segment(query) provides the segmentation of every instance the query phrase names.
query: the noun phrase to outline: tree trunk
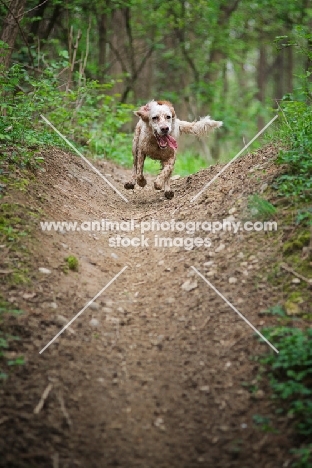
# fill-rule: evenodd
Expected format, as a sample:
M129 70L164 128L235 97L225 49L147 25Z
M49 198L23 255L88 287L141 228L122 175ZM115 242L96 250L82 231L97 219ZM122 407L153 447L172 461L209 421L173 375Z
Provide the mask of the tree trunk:
M273 74L274 78L274 98L279 100L283 98L284 92L284 56L285 50L283 49L278 52L277 58L275 62L275 66Z
M257 72L257 84L258 90L257 97L260 103L263 105L265 100L265 96L266 74L266 49L261 36L260 38L260 43L258 63ZM260 131L264 126L264 121L263 116L259 115L258 118L258 130Z
M293 89L293 47L288 47L286 50L286 59L287 63L286 74L286 92L288 93L292 93Z
M3 26L0 37L1 40L8 44L9 48L8 53L3 56L0 56L0 64L2 64L6 67L9 65L12 54L19 29L19 22L21 21L24 11L26 0L12 0L8 5L8 10L7 15L3 23Z
M239 4L240 0L235 0L231 1L222 1L220 7L218 16L217 25L215 36L212 43L209 59L207 65L207 71L203 79L208 83L216 81L222 72L223 68L222 62L226 59L227 55L226 44L225 46L224 37L229 34L229 30L228 26L231 15L235 12ZM207 100L210 104L213 100L213 96L207 96Z
M48 4L47 2L42 4L42 0L38 0L38 4L36 8L33 13L33 17L35 18L32 23L29 34L29 39L28 39L30 43L34 43L35 41L35 37L39 36L38 35L40 25L43 19L45 10Z
M100 83L104 83L104 73L105 73L107 57L106 58L107 36L107 13L101 13L98 17L97 23L98 29L98 66L99 74L98 78Z
M307 46L308 52L306 61L306 65L305 65L307 73L308 72L312 72L312 40L310 37L307 42ZM307 80L310 82L312 82L312 73L308 76ZM309 22L309 26L311 29L312 25L312 20L310 20ZM307 86L307 93L310 94L309 91L309 86Z
M62 6L59 4L57 4L54 9L53 12L52 16L47 25L45 29L41 35L40 33L41 39L48 40L49 37L54 27L57 22L62 11Z

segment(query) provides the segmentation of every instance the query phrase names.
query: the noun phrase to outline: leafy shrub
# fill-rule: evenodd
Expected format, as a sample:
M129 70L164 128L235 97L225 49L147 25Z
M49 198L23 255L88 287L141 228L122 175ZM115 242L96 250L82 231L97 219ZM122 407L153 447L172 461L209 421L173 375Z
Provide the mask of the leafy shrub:
M284 123L280 132L280 137L287 148L280 152L277 162L281 164L287 164L288 168L286 173L280 176L277 181L278 188L283 195L294 195L306 199L311 199L312 187L312 115L310 98L305 102L287 96L282 102L282 111L287 122Z
M7 366L24 365L24 359L21 355L15 359L11 359L9 360L5 358L5 351L8 350L10 342L14 341L19 339L19 338L8 333L0 329L0 361L5 362ZM13 309L4 301L0 300L0 324L2 323L4 315L7 314L19 315L23 312L17 309ZM7 375L2 368L1 364L0 371L0 379L6 379Z
M270 217L276 213L276 208L269 202L261 197L257 194L253 194L255 195L250 196L248 200L248 209L252 217L265 220L270 218Z
M312 225L312 206L306 209L302 209L297 212L296 222L297 226L299 224L301 224L305 226Z
M73 271L78 271L79 266L79 262L77 258L75 256L71 255L69 257L65 258L65 260L69 269Z
M311 344L312 336L312 329L310 328L303 330L297 328L283 327L263 329L262 332L267 339L274 341L279 351L278 355L267 355L260 357L260 362L269 370L268 377L273 393L274 398L287 402L288 408L288 415L294 418L297 433L302 437L303 443L312 437L312 350ZM307 468L312 466L312 454L311 444L297 449L293 449L293 452L302 458L293 466L297 468Z
M298 458L298 462L297 460L292 466L294 468L311 468L312 466L311 458L312 452L312 444L309 444L305 446L298 449L292 449L291 452L295 454Z
M66 57L62 53L59 62L52 61L47 65L39 78L30 75L28 71L18 64L13 65L9 70L0 69L0 147L3 156L22 166L37 166L43 159L37 152L44 146L59 146L68 150L66 143L41 120L40 114L46 116L54 126L76 145L84 147L84 151L87 155L110 159L128 168L132 166L132 135L122 131L123 126L131 119L133 106L126 104L120 104L117 100L118 96L108 94L114 85L114 81L104 84L91 80L82 80L77 74L73 89L63 89L65 84L61 85L58 76L58 70L66 68ZM175 167L175 173L182 175L193 173L207 166L206 160L189 153L179 154ZM161 166L148 158L144 167L148 172L157 173Z
M67 144L40 119L42 113L58 129L77 146L82 146L86 155L110 159L128 168L132 166L132 135L123 131L124 125L131 120L134 106L118 103L119 95L112 95L112 89L115 83L112 79L109 83L101 84L94 80L87 79L79 73L75 73L69 77L70 66L68 52L63 50L59 52L58 60L39 57L35 60L41 63L43 70L31 73L21 65L15 64L9 69L0 68L0 155L21 166L38 166L43 159L38 151L45 146L59 146L68 150ZM207 166L207 161L190 153L179 154L175 167L175 173L182 175L193 173ZM147 172L158 173L160 165L147 158L145 168Z
M123 146L120 142L129 142L128 136L121 132L122 126L130 119L132 106L118 103L115 96L111 96L108 92L114 85L113 81L107 84L103 84L90 80L80 80L78 75L71 90L60 83L57 71L65 65L64 58L58 62L53 62L46 67L39 78L31 75L22 66L15 64L8 70L0 69L0 147L4 156L21 165L28 165L41 162L36 157L36 150L45 145L56 145L65 147L65 143L40 119L40 114L44 114L66 137L73 140L80 145L86 146L89 154L97 154L103 157L113 157L115 152Z

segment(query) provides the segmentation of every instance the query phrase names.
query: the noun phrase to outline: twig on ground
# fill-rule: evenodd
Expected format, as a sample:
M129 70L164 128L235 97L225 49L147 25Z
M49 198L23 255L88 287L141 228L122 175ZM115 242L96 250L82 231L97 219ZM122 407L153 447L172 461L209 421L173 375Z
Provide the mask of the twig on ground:
M210 320L211 318L211 316L209 316L205 319L204 323L200 326L200 329L203 329Z
M302 275L298 273L290 267L285 263L281 263L281 268L282 268L300 279L301 279L309 284L312 284L312 279L307 278Z
M51 458L52 458L53 468L59 468L59 455L58 453L54 453Z
M39 414L39 413L43 407L46 399L47 399L48 396L53 387L53 385L51 384L49 384L44 391L38 404L34 410L34 414Z
M0 425L4 423L10 419L9 417L5 416L1 418L0 421Z
M61 410L66 421L69 427L73 426L72 425L72 423L68 413L66 409L63 397L61 393L59 391L57 394L57 397L61 407Z

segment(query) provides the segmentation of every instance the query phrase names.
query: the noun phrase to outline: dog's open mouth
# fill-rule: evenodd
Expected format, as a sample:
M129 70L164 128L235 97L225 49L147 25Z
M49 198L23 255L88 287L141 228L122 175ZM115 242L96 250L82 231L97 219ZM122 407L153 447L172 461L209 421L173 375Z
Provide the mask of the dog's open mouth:
M168 147L168 146L173 149L176 150L178 146L177 143L177 142L172 136L168 135L164 135L160 136L156 131L154 134L156 138L158 145L160 149L164 149Z

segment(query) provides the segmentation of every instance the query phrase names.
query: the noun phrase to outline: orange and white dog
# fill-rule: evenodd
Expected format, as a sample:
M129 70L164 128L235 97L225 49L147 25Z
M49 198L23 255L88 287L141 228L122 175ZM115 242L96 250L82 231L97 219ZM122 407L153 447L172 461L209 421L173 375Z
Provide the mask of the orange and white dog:
M147 156L155 160L160 160L162 170L154 182L154 186L156 190L164 189L164 194L166 198L170 199L174 196L174 192L170 188L170 178L175 164L177 149L177 140L181 134L190 134L198 136L202 136L206 135L211 131L222 126L222 122L211 120L209 116L204 117L198 121L190 122L179 120L176 116L173 105L168 101L155 101L153 100L134 112L140 119L135 129L132 149L133 157L133 175L131 180L123 185L127 189L134 189L136 183L143 188L147 184L143 174L144 162Z

